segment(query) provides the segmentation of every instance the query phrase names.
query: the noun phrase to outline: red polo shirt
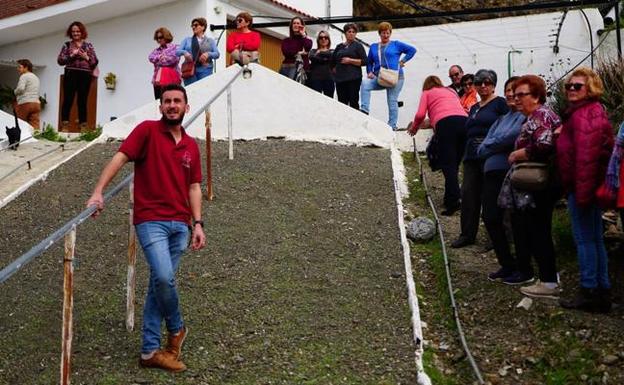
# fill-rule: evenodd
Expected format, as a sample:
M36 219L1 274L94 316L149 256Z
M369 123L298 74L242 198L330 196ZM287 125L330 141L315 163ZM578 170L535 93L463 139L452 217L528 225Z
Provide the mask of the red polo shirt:
M191 212L189 196L189 186L194 183L200 183L202 179L199 147L193 138L187 135L182 128L182 139L176 144L173 136L163 121L145 121L139 124L130 134L122 144L119 150L135 163L134 192L134 224L150 221L166 221L173 220L187 222L191 220Z

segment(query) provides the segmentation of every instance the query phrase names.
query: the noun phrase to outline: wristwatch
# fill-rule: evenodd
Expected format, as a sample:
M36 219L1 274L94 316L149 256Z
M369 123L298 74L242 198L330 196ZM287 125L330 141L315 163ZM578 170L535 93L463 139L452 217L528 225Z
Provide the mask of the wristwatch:
M194 228L196 224L199 224L203 229L204 225L204 221L202 220L193 220L193 226Z

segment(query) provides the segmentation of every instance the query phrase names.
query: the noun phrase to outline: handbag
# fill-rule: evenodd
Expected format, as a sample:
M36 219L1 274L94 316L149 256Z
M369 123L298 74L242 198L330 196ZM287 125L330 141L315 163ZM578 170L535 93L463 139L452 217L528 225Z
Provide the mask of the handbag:
M513 165L511 172L511 185L518 190L527 191L538 191L543 190L548 186L549 182L548 163L532 162L521 162Z
M193 60L186 60L182 63L181 68L181 75L183 79L192 78L195 74L195 61Z
M378 46L378 52L380 67L379 73L377 79L377 83L381 86L387 88L393 88L398 83L399 77L399 71L387 68L381 67L381 48L382 47ZM384 56L385 58L385 51ZM387 58L386 61L387 64Z
M180 76L175 68L169 67L159 67L156 73L156 75L154 80L154 84L158 86L163 86L169 84L180 84Z

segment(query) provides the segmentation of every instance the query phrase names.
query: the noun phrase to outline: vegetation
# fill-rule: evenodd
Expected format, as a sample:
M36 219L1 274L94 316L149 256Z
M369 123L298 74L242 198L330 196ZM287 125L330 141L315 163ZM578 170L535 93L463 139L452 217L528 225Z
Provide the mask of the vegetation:
M37 139L44 139L49 141L58 142L66 142L67 140L65 137L61 136L51 124L46 124L46 125L39 135L35 135L36 140Z

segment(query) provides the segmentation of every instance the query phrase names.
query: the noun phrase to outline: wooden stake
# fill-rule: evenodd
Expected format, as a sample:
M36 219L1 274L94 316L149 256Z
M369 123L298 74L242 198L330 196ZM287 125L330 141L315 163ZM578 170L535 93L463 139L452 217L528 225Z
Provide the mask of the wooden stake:
M65 242L64 246L65 250L64 262L63 311L62 319L63 323L62 328L62 345L61 368L60 381L61 385L69 385L71 372L71 352L73 333L73 274L74 268L73 263L75 251L76 229L76 225L73 225L71 230L65 236Z
M205 199L208 201L212 201L214 197L212 183L211 150L211 113L209 109L207 109L205 115L206 145L206 188Z
M133 180L129 186L129 220L128 243L128 259L127 282L126 322L126 328L129 332L133 331L134 327L135 301L136 277L136 263L137 245L135 228L133 224L133 215L134 197L133 193L134 185Z

